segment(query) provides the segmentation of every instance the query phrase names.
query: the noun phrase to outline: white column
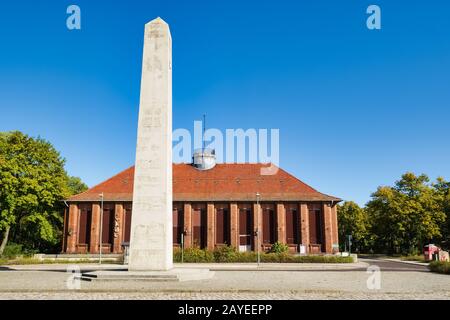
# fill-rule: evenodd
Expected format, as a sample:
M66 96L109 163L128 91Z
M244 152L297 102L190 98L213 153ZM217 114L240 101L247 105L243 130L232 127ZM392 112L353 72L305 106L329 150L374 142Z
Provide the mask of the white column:
M145 31L138 130L134 183L133 212L131 231L129 265L129 270L138 271L152 271L169 270L173 267L172 246L172 47L169 26L162 19L158 18L145 25Z

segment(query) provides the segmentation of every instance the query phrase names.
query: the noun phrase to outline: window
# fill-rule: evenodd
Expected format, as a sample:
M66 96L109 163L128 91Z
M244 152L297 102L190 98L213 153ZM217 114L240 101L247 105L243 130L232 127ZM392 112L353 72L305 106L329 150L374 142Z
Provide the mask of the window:
M227 206L218 205L216 209L216 244L230 244L230 219L229 210Z
M182 208L181 210L181 205L174 205L173 208L173 243L176 244L181 244L181 240L182 234L184 231L184 216Z

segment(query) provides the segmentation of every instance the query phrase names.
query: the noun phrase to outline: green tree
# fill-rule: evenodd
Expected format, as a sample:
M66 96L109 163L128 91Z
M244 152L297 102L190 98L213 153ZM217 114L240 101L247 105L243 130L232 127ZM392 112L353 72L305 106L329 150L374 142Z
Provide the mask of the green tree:
M445 219L441 225L442 239L442 244L446 249L450 249L450 182L446 181L440 177L437 181L433 186L436 192L436 197L439 204L441 208L445 215Z
M68 179L67 185L70 195L74 195L79 194L87 190L88 188L88 186L78 177L76 177L70 176Z
M65 161L50 143L40 138L32 138L20 132L0 133L0 234L2 238L0 248L1 255L9 239L31 249L40 250L56 245L59 241L62 222L61 212L62 200L71 195L69 179L64 168Z
M352 246L359 252L363 251L368 248L370 241L369 227L369 223L367 215L364 209L354 202L348 201L338 206L338 212L339 238L341 241L341 249L344 249L345 245L344 245L347 235L352 235Z
M441 236L440 226L445 219L445 215L440 205L433 187L429 185L429 178L424 174L417 176L412 173L406 173L402 177L393 187L379 187L377 191L372 194L372 200L367 204L367 208L371 225L371 232L375 235L376 239L377 248L381 250L386 250L390 253L416 253L422 246L426 242Z

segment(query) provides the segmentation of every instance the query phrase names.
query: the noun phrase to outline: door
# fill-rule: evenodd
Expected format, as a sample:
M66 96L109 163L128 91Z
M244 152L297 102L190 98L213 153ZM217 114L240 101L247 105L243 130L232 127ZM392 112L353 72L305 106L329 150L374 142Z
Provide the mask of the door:
M241 208L239 212L239 230L240 240L239 251L242 252L251 251L252 245L252 237L253 239L252 232L252 220L251 222L252 217L251 210L247 208Z

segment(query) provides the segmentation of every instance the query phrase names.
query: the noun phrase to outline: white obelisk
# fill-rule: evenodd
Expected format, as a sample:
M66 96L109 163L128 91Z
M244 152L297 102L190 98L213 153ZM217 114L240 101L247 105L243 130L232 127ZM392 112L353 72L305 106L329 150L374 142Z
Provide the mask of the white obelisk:
M173 268L172 245L172 49L171 36L168 24L161 19L157 18L145 25L145 31L138 130L135 169L129 262L129 271L165 271Z

